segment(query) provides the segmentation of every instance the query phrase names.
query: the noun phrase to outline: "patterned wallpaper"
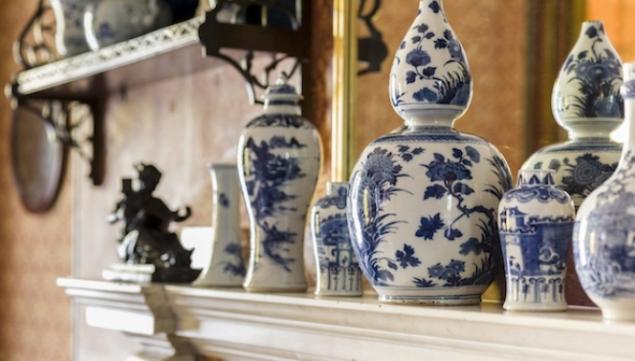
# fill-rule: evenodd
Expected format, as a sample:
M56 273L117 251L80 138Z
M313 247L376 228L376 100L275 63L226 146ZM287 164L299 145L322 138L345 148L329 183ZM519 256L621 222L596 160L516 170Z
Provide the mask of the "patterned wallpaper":
M0 361L29 361L38 360L65 361L70 359L70 340L71 328L69 302L62 290L55 286L55 278L70 274L71 239L70 234L71 196L67 177L55 209L44 215L34 215L26 212L19 201L12 179L9 156L10 109L8 100L2 95L0 101L0 247L2 256L0 262ZM10 81L11 75L17 68L12 57L12 43L35 7L36 0L7 1L0 1L0 82L2 86Z

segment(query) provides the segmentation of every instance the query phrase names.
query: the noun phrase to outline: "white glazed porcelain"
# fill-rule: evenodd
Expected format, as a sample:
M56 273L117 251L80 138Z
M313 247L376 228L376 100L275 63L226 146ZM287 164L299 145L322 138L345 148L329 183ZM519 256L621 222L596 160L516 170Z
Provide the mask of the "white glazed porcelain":
M244 280L245 268L242 256L239 210L240 195L237 165L228 164L213 164L210 168L212 180L213 201L212 208L212 239L211 256L208 263L194 283L195 286L240 287Z
M471 75L461 46L448 24L440 0L421 0L418 14L394 60L391 76L390 92L394 108L404 119L406 126L400 130L377 139L365 149L353 171L348 206L351 235L360 266L383 302L402 302L452 305L479 303L481 295L490 284L496 271L502 267L496 217L499 202L503 194L511 185L510 171L502 155L490 144L478 137L461 133L452 128L454 121L464 113L471 97Z
M575 218L575 208L572 200L568 194L554 186L554 172L550 170L526 170L521 172L518 187L506 192L499 206L499 230L505 262L506 280L506 297L503 309L515 311L562 311L567 309L567 303L565 299L565 286L567 255Z
M625 112L628 125L629 138L615 174L588 196L578 211L574 233L574 250L576 270L586 294L601 308L605 319L620 321L635 321L635 141L635 63L628 63L624 68L625 81L623 91L625 102Z
M249 291L263 292L272 291L304 291L307 286L304 269L303 248L305 224L310 202L315 190L321 164L321 143L319 133L311 123L302 117L299 102L301 98L292 86L279 79L277 84L268 89L265 96L264 114L249 122L241 136L238 147L238 164L243 195L246 201L250 220L250 255L247 275L243 286Z
M172 19L170 7L162 0L101 0L87 10L85 21L85 27L86 39L90 48L94 50L139 36L170 24Z
M84 16L87 9L98 2L95 0L51 0L51 5L55 14L56 24L56 47L59 54L63 56L73 56L88 51L89 47L86 38L84 27Z
M346 209L348 190L348 183L328 182L327 187L327 195L316 202L311 213L311 226L313 241L313 247L318 268L315 294L319 296L362 296L361 272L353 250L347 225Z
M589 194L611 176L615 169L621 153L622 145L610 140L610 133L623 122L623 101L619 91L622 82L621 61L606 34L602 22L592 21L583 23L579 39L567 58L553 89L552 102L552 109L557 122L569 132L569 141L548 146L535 153L523 166L522 170L537 169L550 169L556 172L554 179L556 186L568 192L578 207Z

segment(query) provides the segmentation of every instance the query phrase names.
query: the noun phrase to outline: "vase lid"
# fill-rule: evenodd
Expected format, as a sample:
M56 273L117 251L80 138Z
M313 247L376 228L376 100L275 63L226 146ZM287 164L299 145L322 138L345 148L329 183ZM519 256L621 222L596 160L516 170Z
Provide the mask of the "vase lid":
M288 78L284 76L280 76L276 81L274 85L272 85L267 88L263 97L263 101L271 103L274 102L287 102L284 104L289 104L289 102L293 104L298 104L303 98L297 91L295 87L288 82Z
M390 97L394 110L410 125L426 125L449 126L465 112L471 100L472 94L472 80L469 67L463 47L447 20L441 0L421 0L415 21L408 31L395 55L390 76Z
M582 24L580 35L576 43L567 58L554 85L552 96L552 109L555 119L561 126L569 131L570 138L600 137L608 138L611 132L623 122L624 114L623 98L620 93L620 88L622 84L622 63L617 53L606 34L602 21L587 21Z

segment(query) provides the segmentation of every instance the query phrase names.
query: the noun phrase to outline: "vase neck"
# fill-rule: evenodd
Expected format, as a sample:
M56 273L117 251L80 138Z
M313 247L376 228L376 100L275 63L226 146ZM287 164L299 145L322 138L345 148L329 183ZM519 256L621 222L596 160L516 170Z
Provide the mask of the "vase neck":
M569 139L573 140L600 139L609 140L612 132L619 127L622 122L622 119L610 118L605 119L593 118L580 118L576 119L569 119L563 122L563 127L567 130Z
M521 171L518 181L519 186L554 186L554 178L555 172L552 170L537 170L532 169L530 170L525 170Z

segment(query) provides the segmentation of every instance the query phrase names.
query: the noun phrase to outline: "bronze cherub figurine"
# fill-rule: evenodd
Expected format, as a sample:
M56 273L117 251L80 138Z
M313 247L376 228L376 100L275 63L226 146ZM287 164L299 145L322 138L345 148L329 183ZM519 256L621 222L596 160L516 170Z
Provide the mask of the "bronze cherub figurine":
M155 166L141 163L134 166L137 173L137 182L133 187L133 179L127 178L122 179L122 192L125 196L117 204L108 219L110 224L114 224L123 221L124 225L119 239L118 254L122 262L128 265L153 265L154 269L151 281L156 282L192 282L201 271L191 269L191 250L186 250L181 244L177 235L169 231L169 225L173 222L183 222L191 216L191 210L188 206L183 210L173 211L160 199L152 195L160 181L162 174ZM126 267L124 272L134 272L134 266ZM132 278L121 277L127 280Z

